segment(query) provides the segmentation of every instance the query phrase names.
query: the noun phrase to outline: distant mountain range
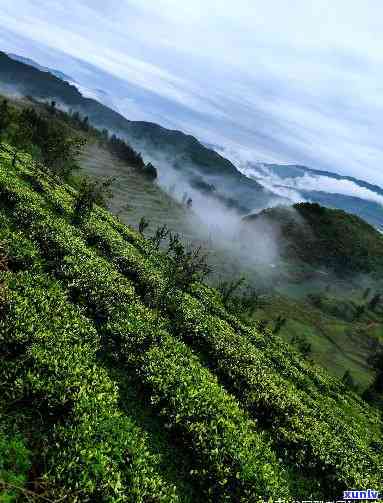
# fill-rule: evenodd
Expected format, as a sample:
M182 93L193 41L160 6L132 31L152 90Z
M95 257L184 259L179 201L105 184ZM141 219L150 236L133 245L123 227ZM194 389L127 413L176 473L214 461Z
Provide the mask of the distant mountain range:
M34 67L11 58L0 51L0 81L3 91L18 92L23 95L28 95L41 100L54 100L71 109L89 117L92 124L118 134L128 140L134 148L141 151L145 158L154 162L159 169L160 179L165 186L172 188L174 193L181 195L185 192L195 197L206 197L207 192L219 203L244 213L267 206L272 194L256 181L240 173L230 161L213 150L206 147L195 138L178 131L170 130L153 123L138 121L130 121L118 113L92 98L85 98L76 86L65 81L49 72L42 71Z
M242 172L249 176L280 196L286 197L293 202L304 201L312 201L331 208L338 208L361 217L379 229L383 231L383 188L350 176L341 175L327 171L321 171L298 165L285 165L261 163L249 163L241 168Z
M241 214L256 212L266 207L303 201L311 201L350 212L363 218L383 231L383 189L355 178L311 169L306 166L270 164L254 162L236 166L216 149L204 145L195 138L180 131L167 129L155 123L129 120L108 106L112 101L106 91L96 90L90 92L64 73L42 66L30 59L0 52L0 91L14 91L43 100L53 99L72 110L88 116L90 121L98 127L105 128L127 139L132 146L143 153L145 159L157 164L160 184L179 199L186 193L202 208L204 200L208 197Z
M19 62L33 67L41 71L50 73L60 79L64 81L76 83L75 79L58 70L43 66L31 59L12 53L6 54L12 59Z

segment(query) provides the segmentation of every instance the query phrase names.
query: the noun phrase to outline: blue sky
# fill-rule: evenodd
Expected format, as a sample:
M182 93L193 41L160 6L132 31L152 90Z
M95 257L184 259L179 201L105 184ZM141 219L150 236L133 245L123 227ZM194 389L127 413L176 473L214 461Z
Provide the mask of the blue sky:
M149 120L194 134L203 141L222 146L228 156L237 161L254 160L298 163L351 175L383 185L383 37L382 33L383 3L379 0L239 0L233 1L128 0L112 1L86 0L2 0L0 10L0 49L34 58L40 63L60 69L75 78L87 88L102 89L110 94L106 100L130 119Z

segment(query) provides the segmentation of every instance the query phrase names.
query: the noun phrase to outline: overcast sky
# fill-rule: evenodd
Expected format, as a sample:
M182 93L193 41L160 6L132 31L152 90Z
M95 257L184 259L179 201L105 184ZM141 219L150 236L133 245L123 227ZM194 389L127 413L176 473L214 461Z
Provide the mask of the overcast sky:
M39 63L55 67L74 77L86 87L102 89L111 95L106 99L130 119L151 120L195 134L203 141L222 146L232 158L298 163L351 175L383 185L383 2L379 0L193 0L59 0L0 0L0 49L36 59Z

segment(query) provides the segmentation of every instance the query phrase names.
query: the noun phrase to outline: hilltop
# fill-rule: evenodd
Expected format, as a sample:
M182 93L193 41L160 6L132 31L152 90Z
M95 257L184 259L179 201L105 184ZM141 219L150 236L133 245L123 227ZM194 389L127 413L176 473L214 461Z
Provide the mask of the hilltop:
M307 264L315 268L324 268L339 276L365 274L371 274L381 277L383 270L383 235L373 227L359 217L347 213L343 211L324 207L316 203L299 203L291 207L283 206L267 209L257 214L248 216L243 219L245 226L245 232L270 227L277 233L281 248L280 252L283 259L290 262Z
M41 71L50 73L60 79L69 82L76 83L75 79L58 70L43 66L38 63L32 59L15 54L11 53L6 54L12 59L26 65L31 66Z

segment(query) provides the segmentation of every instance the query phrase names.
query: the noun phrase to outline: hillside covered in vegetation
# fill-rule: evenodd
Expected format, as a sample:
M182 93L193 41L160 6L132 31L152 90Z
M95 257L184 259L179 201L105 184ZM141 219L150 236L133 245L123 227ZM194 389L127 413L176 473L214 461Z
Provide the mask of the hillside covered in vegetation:
M63 119L51 103L51 121L36 112L12 109L4 102L1 114L0 189L0 494L5 501L35 500L158 502L255 502L260 499L333 498L344 489L369 487L381 490L383 455L381 412L366 403L346 385L300 355L277 334L256 322L246 323L228 310L223 294L203 283L209 268L201 251L187 248L176 234L165 235L161 230L145 239L143 221L138 232L105 210L105 185L76 177L75 163L84 138L75 134L72 116L57 141L55 121ZM122 149L134 158L134 150ZM146 170L145 162L136 168Z
M383 269L383 235L370 225L360 218L340 210L323 207L316 203L300 203L290 207L283 206L267 209L258 214L245 217L246 231L262 228L266 225L272 227L275 231L281 244L281 257L288 261L301 262L315 267L328 269L339 275L350 275L367 274L382 275Z
M167 129L157 124L143 121L130 121L117 112L93 99L84 97L74 85L64 81L48 72L44 72L20 61L16 61L0 51L0 86L7 92L11 94L15 93L41 100L55 100L64 107L89 118L91 123L102 129L106 128L124 138L138 151L145 151L154 163L167 159L162 166L170 166L175 173L193 184L196 189L206 186L206 182L214 188L214 196L230 208L234 207L243 214L253 209L255 199L260 207L266 205L272 194L256 181L251 179L240 173L230 161L213 150L205 146L194 137L180 131ZM215 184L218 176L219 184Z

